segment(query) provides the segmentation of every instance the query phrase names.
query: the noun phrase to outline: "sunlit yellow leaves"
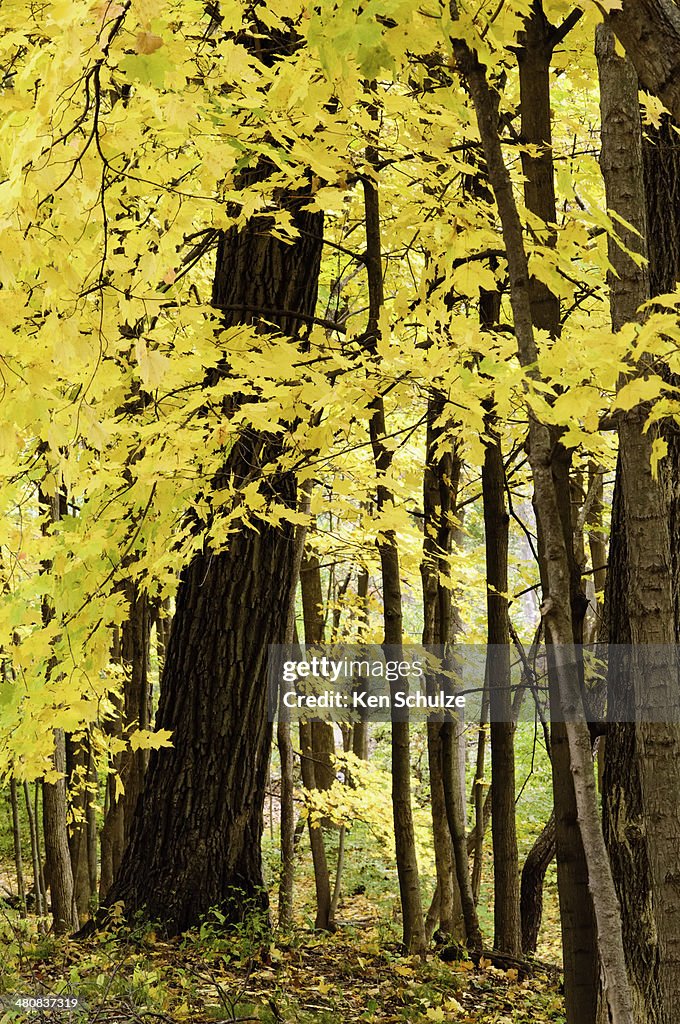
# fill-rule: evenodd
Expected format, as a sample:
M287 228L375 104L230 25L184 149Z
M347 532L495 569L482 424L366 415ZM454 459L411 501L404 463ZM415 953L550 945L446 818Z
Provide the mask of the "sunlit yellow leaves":
M651 376L649 377L639 377L623 385L617 394L614 404L615 408L627 411L642 403L652 401L660 396L665 386L661 377Z
M170 360L157 351L149 348L145 339L139 338L135 345L135 353L141 378L146 388L153 391L158 388L169 366Z
M650 460L652 476L655 481L658 477L658 470L659 464L668 453L668 442L663 438L656 438L653 440Z
M172 734L167 730L160 729L154 732L154 731L139 729L132 732L129 737L130 748L134 751L142 749L143 750L159 749L162 747L167 747L172 746L171 738Z

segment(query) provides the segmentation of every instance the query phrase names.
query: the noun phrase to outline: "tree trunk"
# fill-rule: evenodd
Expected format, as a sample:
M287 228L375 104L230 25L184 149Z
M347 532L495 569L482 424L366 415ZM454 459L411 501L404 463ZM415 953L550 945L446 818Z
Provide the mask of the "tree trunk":
M585 853L579 827L566 727L561 720L559 689L554 663L551 658L551 732L553 795L556 818L557 870L564 969L565 1003L569 1024L593 1024L597 1011L598 985L597 942ZM550 95L550 66L558 31L547 21L540 2L534 2L518 54L521 107L521 130L526 142L536 147L532 155L525 150L521 155L526 206L545 226L540 242L554 246L557 215L555 194ZM579 644L581 585L579 569L574 556L571 518L570 457L560 442L558 433L552 428L549 442L552 453L550 468L567 560L569 597L572 614L572 639ZM529 300L533 326L557 338L561 331L559 299L538 279L529 280ZM540 501L535 501L539 540L540 573L544 601L551 597L545 551L546 530L541 520Z
M151 691L148 673L151 620L148 596L132 581L126 581L124 589L128 604L128 611L115 644L114 656L122 665L124 672L123 692L118 717L107 726L114 736L121 737L129 728L149 729L151 724ZM128 839L138 800L143 788L149 752L141 748L136 750L126 749L113 756L113 773L107 780L107 807L101 836L102 860L100 894L104 899L120 865ZM124 790L120 794L115 776L120 780Z
M465 829L465 809L457 772L449 770L443 772L444 793L447 817L453 848L456 873L465 925L466 939L469 949L482 950L482 937L471 885ZM452 766L455 760L452 749L455 744L455 724L451 721L445 721L441 727L442 760L444 765Z
M522 955L535 954L542 916L543 900L543 885L546 871L556 853L556 839L555 816L553 811L545 826L529 851L522 870L520 892L521 932Z
M88 849L88 811L94 797L89 787L91 780L89 767L91 756L89 734L85 734L80 740L76 741L67 734L65 748L68 789L73 818L69 833L69 847L74 887L74 896L80 925L89 919L93 894L91 888Z
M421 570L423 597L423 644L447 648L453 640L452 629L451 592L442 580L448 574L454 528L454 519L461 465L454 447L450 444L442 455L439 450L444 428L437 423L444 411L444 395L433 391L428 400L426 456L423 485L424 512L423 551ZM440 932L459 940L465 940L465 931L450 832L447 819L443 777L445 772L455 772L454 765L444 765L441 737L441 723L427 721L427 735L430 794L438 898L437 905ZM427 687L431 693L439 689L438 680L428 674Z
M254 910L265 910L268 902L263 882L260 846L271 728L267 720L267 646L283 642L294 574L294 531L290 525L274 526L265 519L256 519L251 526L243 524L233 533L225 550L200 552L182 572L161 684L156 726L172 731L172 745L152 752L143 796L138 805L127 850L106 903L123 900L128 914L141 909L172 933L196 925L211 908L220 908L228 921L240 921ZM322 215L304 211L305 195L281 198L301 236L291 245L268 234L257 217L240 230L230 229L219 240L212 303L223 312L224 324L259 323L263 333L273 321L284 332L296 337L315 309L322 240ZM265 477L259 487L267 502L296 508L294 475L273 469L281 450L281 439L246 428L229 456L224 475L236 488L256 471Z
M314 874L316 899L316 911L315 926L318 930L335 931L335 926L331 918L331 899L330 876L322 828L320 823L312 823L311 818L308 824ZM307 790L316 789L316 767L314 759L311 723L301 721L299 725L302 783Z
M675 649L678 615L676 561L669 532L674 484L665 465L655 481L650 464L655 429L646 430L647 409L640 406L619 415L620 451L611 542L611 587L608 605L611 642L632 644L629 655L610 666L610 704L621 723L613 727L607 744L605 778L607 834L623 909L624 922L630 941L627 947L638 1021L671 1023L680 1004L680 897L677 883L680 876L680 743L678 670ZM611 30L598 28L597 51L600 74L603 145L601 159L608 205L633 227L620 229L625 247L647 254L646 241L656 284L673 287L679 268L676 238L668 250L659 243L669 229L659 223L659 239L647 226L637 75L629 61L616 56ZM650 295L648 274L611 241L608 254L614 270L609 279L613 329L639 317L638 308ZM647 175L652 212L657 213L661 197L651 152ZM664 217L677 227L680 221L663 188ZM656 156L666 173L680 170L677 158ZM637 372L643 373L652 362L643 352ZM677 459L677 444L672 439L668 451Z
M35 912L38 917L46 915L46 896L41 876L40 863L40 853L36 819L31 802L29 786L28 782L24 781L23 788L29 829L35 899Z
M65 776L53 783L43 782L43 808L46 866L51 896L51 907L55 934L62 934L78 929L78 919L74 896L74 886L68 839L67 822L66 771L65 737L63 730L57 729L54 733L55 748L53 758L55 770Z
M306 550L304 554L300 574L305 640L306 646L317 646L323 644L325 631L324 610L320 565L318 557L314 552ZM311 747L314 759L314 772L316 788L323 790L330 788L336 778L331 759L335 753L334 733L332 724L321 720L311 721Z
M680 124L680 11L674 0L622 0L617 9L611 10L607 16L607 22L625 48L628 57L636 69L641 85L648 91L658 96L672 113L676 123Z
M489 708L488 689L485 684L483 693L478 734L475 773L472 790L474 811L474 826L468 837L468 849L473 855L473 868L471 880L472 891L475 904L478 905L482 877L484 840L487 827L487 818L490 818L492 791L490 786L485 793L484 771L486 755L486 736L488 729Z
M510 640L508 618L508 565L509 519L505 503L505 472L499 438L487 416L486 434L492 439L486 446L482 475L485 532L488 633L487 666L489 697L492 782L492 835L494 866L494 948L515 956L520 954L519 870L515 810L515 775L510 656Z
M10 780L10 795L12 819L12 828L15 866L17 881L17 888L20 916L25 919L27 910L26 906L25 883L23 867L22 846L16 779L12 776Z

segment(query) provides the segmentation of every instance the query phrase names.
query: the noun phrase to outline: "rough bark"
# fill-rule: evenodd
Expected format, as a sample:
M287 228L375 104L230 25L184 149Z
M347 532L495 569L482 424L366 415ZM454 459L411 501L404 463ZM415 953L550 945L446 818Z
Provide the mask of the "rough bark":
M550 596L542 606L543 616L552 639L561 706L564 714L579 822L588 868L590 886L597 925L598 943L606 996L613 1024L634 1024L622 940L619 908L601 828L593 767L590 735L582 704L574 646L570 588L570 571L559 508L551 467L553 448L550 430L529 410L529 459L537 504L545 537L545 567ZM472 97L491 184L494 192L502 227L507 257L511 304L519 360L530 376L536 374L536 350L530 300L528 263L521 222L515 201L511 179L503 158L498 127L497 98L489 86L484 68L465 41L453 37L453 47L459 70L465 77ZM458 18L457 6L453 0L450 7L454 23Z
M658 96L672 113L677 123L680 123L680 11L674 0L623 0L618 10L612 10L607 16L607 22L625 48L628 57L637 71L640 82L646 90Z
M200 551L182 572L162 679L156 725L173 733L173 747L152 751L143 796L138 805L128 846L107 903L123 900L128 914L141 910L174 933L194 925L212 908L218 907L230 922L241 920L253 910L265 910L268 901L263 885L260 844L271 728L267 721L267 646L284 642L288 607L294 578L294 539L292 527L259 521L235 530L225 551ZM218 249L212 303L222 311L225 325L252 322L269 331L263 320L296 337L315 310L322 237L322 215L304 211L305 196L281 197L301 235L293 245L270 236L260 218L222 235ZM234 486L260 477L265 501L295 508L295 478L274 468L281 451L281 438L246 429L230 453L223 477Z
M610 667L610 706L621 720L608 737L605 774L605 808L611 852L622 901L637 1020L669 1023L675 1018L680 1000L680 832L679 693L676 658L670 656L677 638L677 609L671 536L669 531L671 502L663 480L665 470L654 480L650 463L654 430L645 430L647 409L638 407L619 415L619 463L611 544L614 573L609 601L610 641L631 643L630 654ZM657 286L661 283L660 263L671 264L678 243L665 253L647 224L637 74L629 61L616 56L612 31L602 27L598 30L597 51L601 88L602 140L601 160L608 205L633 226L620 228L625 246L653 258ZM609 280L613 329L639 317L638 308L650 295L649 274L612 241L608 254L614 270ZM644 373L649 362L643 353L637 372ZM644 918L645 934L640 934L639 919ZM648 164L648 182L654 169ZM673 221L675 211L664 214Z

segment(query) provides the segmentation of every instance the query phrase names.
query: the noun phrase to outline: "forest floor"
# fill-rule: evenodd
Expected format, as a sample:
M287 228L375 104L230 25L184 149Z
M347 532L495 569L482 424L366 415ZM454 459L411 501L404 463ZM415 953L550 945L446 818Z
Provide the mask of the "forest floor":
M484 958L477 967L467 958L446 964L435 954L423 960L400 956L397 947L381 946L378 935L369 928L361 932L346 929L326 938L310 932L296 932L288 940L258 941L246 934L221 938L209 929L170 942L162 941L151 930L125 939L108 934L83 942L42 936L21 936L14 924L0 943L0 984L3 1006L2 1024L16 1020L110 1024L200 1024L260 1022L267 1024L331 1024L346 1022L425 1024L438 1021L473 1022L480 1024L564 1023L558 975L538 967L527 976L515 969L501 970ZM78 1012L28 1010L16 1005L17 999L68 993L79 998Z
M301 837L296 866L294 927L288 935L244 929L225 935L216 923L168 942L150 927L136 933L102 933L84 942L40 934L35 916L23 921L0 900L0 1024L21 1020L59 1024L257 1024L425 1024L439 1022L487 1024L564 1024L559 917L554 865L548 871L544 888L543 921L534 968L500 967L487 956L476 963L466 957L446 962L436 948L424 959L403 957L399 951L401 927L393 848L377 841L369 824L358 822L347 831L337 934L324 936L313 930L315 892L307 831ZM522 861L548 816L552 805L549 763L528 729L519 729L516 739L518 758L518 836ZM486 947L493 944L493 867L489 839L486 844L478 912ZM17 890L8 806L0 817L0 886L8 894ZM274 918L279 856L275 815L271 811L262 846ZM429 810L426 785L420 783L416 764L414 787L423 821L423 898L434 889L433 864L428 864ZM70 993L79 1000L78 1012L46 1012L15 1005L18 999ZM329 865L334 868L338 853L338 831L324 830Z

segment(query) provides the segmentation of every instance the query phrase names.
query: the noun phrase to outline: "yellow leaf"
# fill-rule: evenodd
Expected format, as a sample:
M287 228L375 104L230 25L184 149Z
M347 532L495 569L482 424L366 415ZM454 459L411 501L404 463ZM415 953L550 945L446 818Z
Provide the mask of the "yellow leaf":
M614 407L628 411L642 402L650 401L660 395L663 382L658 376L648 378L637 378L624 385L617 394Z
M152 391L158 388L163 377L169 368L170 360L156 351L149 350L144 339L140 338L136 341L135 351L141 377L145 387Z
M655 481L658 477L658 467L660 462L668 453L668 446L667 441L663 438L657 438L653 441L650 461L652 476Z
M167 730L161 729L157 731L143 730L137 730L131 733L129 737L130 748L134 751L140 749L156 749L166 746L172 746L170 740L171 732Z

